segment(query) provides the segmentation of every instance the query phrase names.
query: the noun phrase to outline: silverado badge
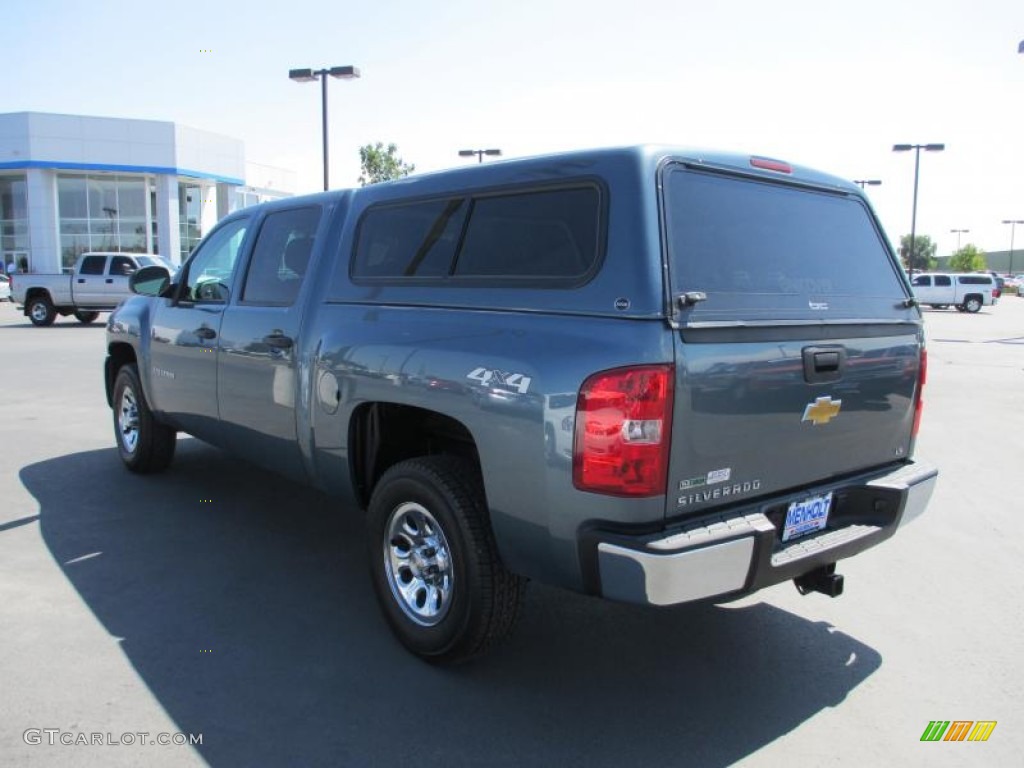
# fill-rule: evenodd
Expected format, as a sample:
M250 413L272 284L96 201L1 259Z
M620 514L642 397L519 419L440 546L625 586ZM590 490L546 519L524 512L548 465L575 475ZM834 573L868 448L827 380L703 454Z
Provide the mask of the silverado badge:
M810 421L816 426L826 424L838 415L842 404L842 400L837 400L833 401L830 396L818 397L813 403L808 404L805 408L802 419L803 422Z

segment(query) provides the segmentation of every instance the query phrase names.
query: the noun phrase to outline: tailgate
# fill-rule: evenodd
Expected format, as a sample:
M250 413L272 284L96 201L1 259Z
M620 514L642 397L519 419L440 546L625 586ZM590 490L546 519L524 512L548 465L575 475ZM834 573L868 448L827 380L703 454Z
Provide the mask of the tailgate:
M678 334L677 365L676 398L670 464L668 514L689 511L807 485L908 457L910 452L920 345L916 330L892 336L816 339L737 340L737 333L704 332L697 343L687 343L685 331Z
M663 172L663 216L670 286L675 302L676 381L667 512L671 516L825 482L833 478L905 459L910 455L923 339L918 309L908 305L909 290L866 202L856 194L810 186L788 177L784 182L691 168L670 163Z

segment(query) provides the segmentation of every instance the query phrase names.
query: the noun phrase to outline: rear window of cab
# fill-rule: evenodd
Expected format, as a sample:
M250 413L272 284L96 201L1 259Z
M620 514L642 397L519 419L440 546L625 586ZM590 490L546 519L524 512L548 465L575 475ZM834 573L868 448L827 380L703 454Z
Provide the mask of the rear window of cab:
M487 282L560 286L576 285L588 279L599 262L602 243L602 194L598 185L589 183L549 189L520 190L486 195L455 195L442 198L375 205L366 210L358 222L350 275L354 282L381 282L398 283L446 281L451 284Z
M902 280L867 207L857 197L795 185L691 169L675 162L664 168L663 216L673 294L696 293L707 296L686 310L688 321L831 320L865 316L865 300L877 300L878 310L890 305L892 315L899 315L898 303L906 296Z

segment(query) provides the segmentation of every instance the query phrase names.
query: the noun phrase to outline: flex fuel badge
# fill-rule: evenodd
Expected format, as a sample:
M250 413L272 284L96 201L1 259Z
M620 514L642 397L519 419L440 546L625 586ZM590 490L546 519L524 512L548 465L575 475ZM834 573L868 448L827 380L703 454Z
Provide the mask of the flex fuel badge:
M728 481L731 477L731 468L725 468L708 472L706 475L692 479L680 481L679 486L679 491L711 485Z

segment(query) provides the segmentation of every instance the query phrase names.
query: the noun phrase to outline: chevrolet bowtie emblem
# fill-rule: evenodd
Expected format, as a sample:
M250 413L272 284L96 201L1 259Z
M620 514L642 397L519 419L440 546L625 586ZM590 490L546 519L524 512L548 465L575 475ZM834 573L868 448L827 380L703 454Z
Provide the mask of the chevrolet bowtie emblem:
M813 403L808 404L805 408L802 419L803 422L810 421L816 426L826 424L838 415L841 409L842 401L838 400L833 401L830 396L818 397Z

